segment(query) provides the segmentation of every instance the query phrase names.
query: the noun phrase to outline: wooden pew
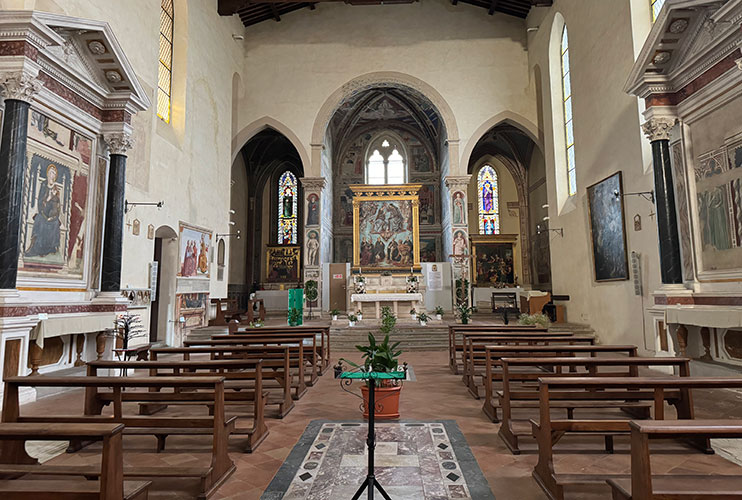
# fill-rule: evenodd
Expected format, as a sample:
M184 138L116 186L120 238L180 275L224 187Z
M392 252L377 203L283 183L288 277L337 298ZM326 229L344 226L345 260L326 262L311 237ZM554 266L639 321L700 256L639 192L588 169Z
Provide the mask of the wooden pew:
M305 376L309 379L304 382L310 387L316 383L320 375L320 366L319 355L314 334L299 334L277 336L233 335L228 337L222 336L216 336L210 340L206 340L184 341L184 346L189 347L205 346L210 347L220 347L249 346L253 347L276 346L288 346L294 353L298 351L300 344L303 351L305 363L308 363L311 369L305 372ZM310 343L304 344L305 340Z
M692 420L694 416L692 389L742 389L742 378L733 377L585 377L563 378L544 377L539 379L539 421L530 420L533 434L537 441L539 457L533 472L534 478L552 500L564 500L564 485L577 484L604 483L608 479L617 478L609 474L594 475L586 474L556 474L553 459L553 446L566 434L629 435L631 419L579 420L559 420L551 417L551 402L562 399L598 399L621 401L653 401L653 419L665 420L665 402L672 404L676 410L676 420ZM707 438L701 436L692 439L691 444L705 453L713 453Z
M65 423L48 424L26 423L1 423L0 428L0 476L5 479L0 480L0 496L5 499L34 499L57 500L75 499L80 500L146 500L151 483L147 481L124 481L122 472L123 468L122 433L125 425L113 423L83 424ZM96 475L100 480L91 481L84 478L89 467L65 466L73 474L76 468L80 479L52 480L42 480L23 477L28 474L37 475L55 476L55 468L42 465L25 453L25 442L29 440L69 440L74 439L102 442L101 463Z
M218 360L202 359L204 360L130 361L102 360L87 362L87 376L97 377L100 370L125 373L129 370L149 370L149 377L175 377L179 376L198 377L208 377L219 376L225 378L225 389L231 382L231 388L239 388L224 393L224 405L249 405L253 406L252 419L252 427L235 427L230 434L248 437L246 452L253 452L269 433L265 420L266 393L263 388L263 359L242 359ZM214 394L202 390L191 392L126 392L121 395L122 402L140 402L140 414L149 415L165 409L170 405L206 405L213 414ZM117 395L98 393L96 397L97 402L106 405L116 401ZM158 435L158 450L164 450L166 435ZM250 381L249 387L243 382Z
M480 398L479 388L484 384L477 384L475 378L484 375L486 359L486 345L548 345L557 344L580 345L595 345L595 338L591 336L581 336L575 335L570 332L549 332L543 336L539 335L513 333L506 336L488 333L464 333L462 336L464 348L462 354L463 373L462 382L468 387L471 394L476 400Z
M330 340L330 325L306 325L293 327L287 326L265 326L258 328L250 328L249 324L233 322L229 324L229 333L224 335L215 335L211 338L216 339L237 334L246 334L251 335L256 334L261 336L276 335L282 336L286 334L308 333L312 333L320 337L320 375L324 373L330 366L331 347Z
M515 408L539 408L539 390L535 383L540 378L546 376L553 378L586 377L638 377L640 368L659 367L671 367L674 373L682 377L688 377L690 373L690 358L662 357L559 357L515 358L503 357L500 361L502 369L502 390L497 394L502 416L502 422L498 434L513 454L519 454L519 437L533 435L527 430L518 430L511 411ZM553 400L549 403L552 409L566 409L568 419L574 420L574 409L598 409L602 410L619 409L638 418L649 418L649 411L652 406L651 401L635 400L631 401L608 399L580 393L578 398ZM607 451L613 451L612 435L608 434L605 439ZM551 371L545 375L543 367L548 367Z
M457 353L463 351L463 344L457 343L457 336L462 333L469 332L516 332L533 333L535 334L548 332L548 328L525 325L477 324L479 325L471 325L451 324L448 331L449 353L449 367L453 374L459 374L459 367L457 357Z
M595 356L599 354L625 354L631 357L637 357L637 347L629 345L580 345L551 343L547 345L486 345L485 370L483 381L485 400L483 406L483 412L495 423L499 422L497 411L499 403L494 396L495 384L502 382L502 371L498 369L501 365L500 359L504 357L533 357L586 356Z
M156 360L163 356L172 356L176 359L191 360L191 355L208 354L210 359L240 359L261 358L263 362L263 387L270 391L265 405L278 405L278 418L284 418L294 407L294 399L299 399L306 391L306 386L304 382L303 345L299 344L299 350L293 351L287 346L238 346L228 347L211 346L189 347L168 347L151 349L152 360ZM228 380L225 388L233 388ZM269 384L270 380L275 381L275 385Z
M651 470L649 441L655 439L704 438L742 438L742 420L684 420L666 421L633 421L629 423L631 435L631 477L624 479L611 479L607 481L612 490L613 500L701 500L742 498L742 475L698 475L674 474L652 475Z
M177 434L196 435L203 434L212 436L211 461L209 467L188 467L174 466L152 467L123 467L124 477L158 477L197 478L200 483L199 498L205 499L215 492L234 471L235 466L228 454L228 439L236 418L226 419L224 411L224 377L81 377L77 376L61 377L39 376L19 377L6 377L3 399L2 422L35 423L81 423L87 425L101 423L121 423L125 425L124 433L140 435L164 435ZM170 388L187 391L206 389L212 393L213 416L132 416L123 414L124 394L132 394L124 388L157 389ZM20 387L54 387L85 388L83 415L46 415L22 416L19 401L19 391ZM103 405L98 399L99 389L112 388L111 396L113 404L113 415L101 415ZM10 450L11 456L23 456L24 450L18 448L16 443L16 449ZM85 474L94 477L99 473L93 468ZM158 395L159 391L140 394ZM73 443L71 448L80 448Z
M215 305L216 311L215 318L209 321L209 326L226 326L231 321L239 321L241 317L246 312L238 309L237 300L233 298L212 298L210 302Z

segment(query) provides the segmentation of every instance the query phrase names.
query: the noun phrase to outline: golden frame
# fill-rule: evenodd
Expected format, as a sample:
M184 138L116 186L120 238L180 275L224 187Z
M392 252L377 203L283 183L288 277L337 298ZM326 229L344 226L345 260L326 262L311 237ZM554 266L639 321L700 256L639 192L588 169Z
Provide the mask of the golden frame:
M404 184L402 185L349 185L353 193L353 265L352 270L357 272L360 268L360 237L359 220L360 204L369 201L387 201L391 200L406 201L411 201L412 206L413 238L413 268L416 272L421 270L419 240L420 235L419 224L419 191L423 184ZM403 267L397 268L387 267L366 267L369 272L401 272L407 269Z
M301 270L302 272L301 249L300 245L268 245L266 251L265 275L264 279L266 283L276 283L280 284L293 283L298 283L302 281ZM296 279L289 280L273 281L270 280L270 275L271 271L270 266L274 254L284 254L282 255L278 255L279 258L283 258L294 262L297 273Z
M497 243L511 244L513 255L513 265L514 283L510 284L505 284L509 287L518 287L519 253L518 234L495 234L493 235L470 235L473 259L471 263L472 269L471 268L472 286L484 286L477 282L477 260L479 256L477 253L477 245L481 245Z

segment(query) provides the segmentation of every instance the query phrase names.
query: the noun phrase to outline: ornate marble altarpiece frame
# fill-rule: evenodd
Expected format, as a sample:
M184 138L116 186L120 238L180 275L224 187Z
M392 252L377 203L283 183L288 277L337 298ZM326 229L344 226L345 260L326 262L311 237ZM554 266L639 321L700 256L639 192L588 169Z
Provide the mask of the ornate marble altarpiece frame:
M396 271L405 272L411 268L417 271L421 269L420 263L419 194L422 184L405 184L401 185L350 185L353 195L353 270L363 269L370 272ZM369 260L368 253L373 251L377 257L381 255L383 244L385 257ZM374 238L372 246L370 238ZM369 250L369 244L374 248Z

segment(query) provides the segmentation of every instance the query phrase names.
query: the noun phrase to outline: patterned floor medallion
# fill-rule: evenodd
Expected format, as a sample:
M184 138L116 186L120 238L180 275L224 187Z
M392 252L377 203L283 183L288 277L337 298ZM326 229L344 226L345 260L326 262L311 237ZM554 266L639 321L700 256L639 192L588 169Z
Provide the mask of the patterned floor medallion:
M456 499L495 500L461 432L453 421L433 422L388 422L376 424L376 477L393 500L452 500ZM367 453L366 442L368 427L366 423L313 421L306 431L261 498L263 500L295 500L350 499L366 476ZM374 498L382 498L378 491Z

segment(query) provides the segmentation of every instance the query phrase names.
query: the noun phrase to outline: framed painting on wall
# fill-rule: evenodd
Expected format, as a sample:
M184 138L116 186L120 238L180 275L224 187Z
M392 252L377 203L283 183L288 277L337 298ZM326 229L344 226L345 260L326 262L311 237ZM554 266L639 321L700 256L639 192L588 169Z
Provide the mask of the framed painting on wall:
M605 281L628 280L629 276L623 200L622 173L620 171L587 188L589 217L595 276L596 282Z
M266 252L266 282L273 283L290 283L300 281L300 259L301 251L299 245L268 245Z
M417 184L375 186L371 185L350 185L353 192L353 269L364 268L370 271L386 271L420 269L419 220L419 203L418 194L422 185Z
M471 235L472 251L474 259L474 285L484 287L500 287L517 286L517 253L516 249L517 235L513 234L497 234L493 235Z
M212 233L210 230L180 222L179 225L179 277L202 278L210 278L209 254L212 242Z
M438 249L440 248L440 236L428 235L420 236L420 261L428 263L433 262L441 262Z

